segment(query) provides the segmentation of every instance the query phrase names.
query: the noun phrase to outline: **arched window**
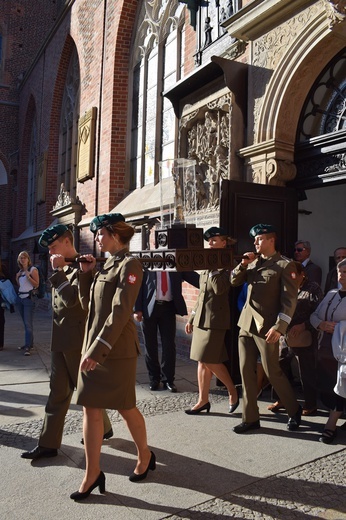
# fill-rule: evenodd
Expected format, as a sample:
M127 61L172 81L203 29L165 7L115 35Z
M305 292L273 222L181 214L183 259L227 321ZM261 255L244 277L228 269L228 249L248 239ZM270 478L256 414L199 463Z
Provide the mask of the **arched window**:
M27 200L27 227L32 226L34 223L35 196L37 157L37 131L36 120L34 119L32 127L31 136L29 155L28 168Z
M0 31L0 78L2 77L1 73L3 66L3 55L2 57L3 49L3 38L1 30Z
M71 198L74 198L76 194L76 171L77 155L78 133L79 102L80 86L80 73L78 56L75 48L70 59L64 90L61 113L60 125L59 156L58 189L63 184L66 191L69 192Z
M346 47L327 66L320 75L314 84L309 94L301 115L298 132L298 142L305 142L312 138L331 133L346 130Z
M346 73L346 48L343 48L329 63L319 75L310 91L302 110L297 130L297 140L295 154L295 160L297 168L297 175L294 181L294 186L306 188L320 186L321 184L344 181L346 174Z
M0 185L7 185L8 183L8 179L6 170L4 165L2 161L0 159Z
M5 59L5 37L3 28L0 25L0 82L4 83L4 77Z
M177 123L171 102L162 96L163 92L176 83L180 78L184 61L183 50L184 31L183 26L184 21L183 12L184 7L177 0L163 1L160 5L149 0L144 0L136 29L136 37L134 43L132 56L133 84L132 107L130 184L132 190L148 184L158 182L158 162L176 157L176 148Z

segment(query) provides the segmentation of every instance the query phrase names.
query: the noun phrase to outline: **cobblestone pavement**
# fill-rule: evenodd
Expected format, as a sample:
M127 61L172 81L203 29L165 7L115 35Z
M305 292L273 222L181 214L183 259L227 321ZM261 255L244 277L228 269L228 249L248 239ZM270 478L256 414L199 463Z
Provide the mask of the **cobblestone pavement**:
M181 519L202 520L225 520L229 518L234 518L252 520L260 519L267 520L275 519L286 520L317 518L329 520L346 520L346 449L342 449L336 453L290 470L264 479L260 479L252 484L241 487L234 492L218 497L175 515L161 517L176 520ZM0 444L11 447L18 447L25 450L32 446L32 438L38 437L42 423L41 419L2 426L0 433ZM144 415L148 417L159 414L166 414L172 411L182 410L192 405L195 397L187 393L174 396L158 398L154 401L149 402L145 400L139 402L138 406ZM82 412L70 412L66 419L64 436L82 431ZM109 411L111 420L114 424L121 420L117 412ZM216 393L213 397L213 403L225 397Z
M224 520L228 518L234 518L252 520L287 520L317 518L329 520L346 520L346 495L345 491L346 459L346 451L342 450L338 453L333 455L282 473L241 488L237 491L209 501L187 511L183 511L179 514L167 517L171 519L212 520Z

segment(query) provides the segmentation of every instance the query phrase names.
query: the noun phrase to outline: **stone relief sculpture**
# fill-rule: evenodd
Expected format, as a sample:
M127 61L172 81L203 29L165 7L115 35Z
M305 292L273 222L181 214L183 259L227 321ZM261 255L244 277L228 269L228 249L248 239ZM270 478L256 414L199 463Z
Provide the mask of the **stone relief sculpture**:
M201 115L195 112L193 119L188 117L182 123L184 127L185 123L190 129L186 131L187 153L187 158L196 161L195 172L194 179L190 178L185 186L185 208L187 212L192 212L204 210L214 210L219 207L220 197L220 186L221 180L229 178L229 113L217 107L217 103ZM195 192L195 198L192 197Z
M55 209L60 208L71 203L72 201L70 197L69 193L66 189L63 183L62 183L60 187L59 195L58 195L56 204L55 205L53 209Z
M75 204L82 205L81 201L80 201L79 197L74 198L70 196L69 192L65 187L64 183L61 183L60 188L59 194L58 195L56 204L53 206L53 210L58 210L56 209L62 208L71 204Z

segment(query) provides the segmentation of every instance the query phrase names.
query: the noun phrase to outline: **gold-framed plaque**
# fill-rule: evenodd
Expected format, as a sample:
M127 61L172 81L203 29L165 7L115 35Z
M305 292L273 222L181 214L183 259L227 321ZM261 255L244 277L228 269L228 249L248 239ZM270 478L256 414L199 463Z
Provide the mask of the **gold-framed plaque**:
M78 182L84 182L85 180L93 178L94 174L95 141L97 107L93 107L80 118L78 126L78 132L77 177Z

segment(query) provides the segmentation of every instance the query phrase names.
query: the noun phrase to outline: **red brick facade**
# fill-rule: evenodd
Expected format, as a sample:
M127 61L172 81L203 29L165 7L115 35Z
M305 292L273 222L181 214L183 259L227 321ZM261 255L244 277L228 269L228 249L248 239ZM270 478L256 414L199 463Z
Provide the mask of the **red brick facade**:
M1 237L1 258L4 263L9 265L11 261L11 238L16 235L18 216L20 220L26 207L25 194L17 193L19 174L19 159L25 151L25 146L19 151L20 144L19 137L19 120L22 128L26 126L29 115L32 110L32 103L27 103L26 115L23 119L19 119L19 87L23 78L30 68L37 53L58 17L58 13L61 2L54 2L50 0L37 0L30 2L23 0L1 2L0 9L0 29L2 53L1 59L0 82L0 158L7 172L7 185L1 185L2 213L6 218L1 219L0 227ZM25 183L25 171L23 180Z

